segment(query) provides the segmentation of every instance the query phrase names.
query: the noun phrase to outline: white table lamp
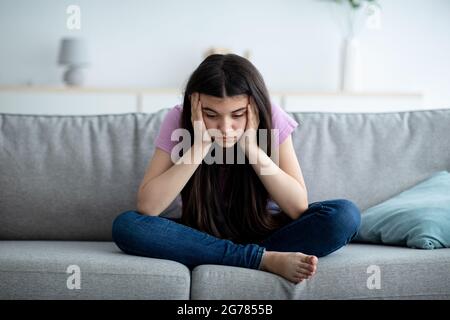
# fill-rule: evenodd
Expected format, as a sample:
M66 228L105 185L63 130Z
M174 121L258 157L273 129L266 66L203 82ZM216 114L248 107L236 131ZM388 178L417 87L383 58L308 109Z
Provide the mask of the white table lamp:
M79 86L83 84L84 80L84 76L82 68L89 65L89 59L86 40L79 38L63 38L61 41L59 53L58 63L61 65L65 65L69 67L64 74L64 81L67 85L74 86Z

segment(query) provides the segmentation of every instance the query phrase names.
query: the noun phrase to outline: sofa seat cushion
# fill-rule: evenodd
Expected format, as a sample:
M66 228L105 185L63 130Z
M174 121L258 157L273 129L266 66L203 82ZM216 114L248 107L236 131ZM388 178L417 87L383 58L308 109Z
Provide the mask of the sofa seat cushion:
M279 276L263 271L234 267L211 265L204 265L196 267L192 273L191 299L294 299L298 300L311 299L450 299L450 249L423 250L400 247L366 244L356 244L352 243L328 256L320 258L316 275L296 285Z
M189 299L190 287L190 271L186 266L172 261L128 255L121 252L113 242L61 241L0 241L0 299ZM70 287L75 287L77 283L74 278L80 273L80 289L68 289L68 281ZM72 266L79 266L79 273Z

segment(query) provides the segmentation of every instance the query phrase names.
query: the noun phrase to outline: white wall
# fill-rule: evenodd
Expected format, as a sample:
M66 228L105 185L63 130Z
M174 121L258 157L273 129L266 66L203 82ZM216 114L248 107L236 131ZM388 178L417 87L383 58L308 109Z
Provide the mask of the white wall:
M87 85L104 86L131 86L165 88L182 88L193 69L201 62L203 53L209 46L222 46L231 48L238 54L249 48L252 53L252 61L263 74L270 89L274 91L329 91L339 89L339 53L342 35L333 17L330 2L325 0L229 0L225 1L207 0L182 1L178 0L72 0L68 1L46 0L0 0L0 85L20 84L53 85L61 83L62 68L56 64L59 39L64 36L83 36L89 39L93 65L89 68ZM362 89L366 91L379 91L424 92L426 106L450 108L450 0L387 0L379 1L383 9L381 30L362 30L360 34L362 49ZM77 3L81 8L81 30L71 31L66 28L66 6Z

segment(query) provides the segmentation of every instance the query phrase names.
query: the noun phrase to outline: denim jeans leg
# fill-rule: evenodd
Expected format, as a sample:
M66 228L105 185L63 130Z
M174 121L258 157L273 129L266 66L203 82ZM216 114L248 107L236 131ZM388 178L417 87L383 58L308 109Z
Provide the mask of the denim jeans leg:
M201 264L211 264L226 265L258 269L265 249L257 244L240 245L228 240L218 238L163 217L143 215L135 211L126 211L118 216L113 222L112 231L112 237L117 246L124 252L130 254L162 259L168 259L182 263L191 268Z
M295 252L299 252L320 257L327 255L337 250L345 245L353 239L357 233L361 221L359 208L351 201L344 199L337 199L311 203L309 207L299 218L280 228L273 233L260 244L269 251Z

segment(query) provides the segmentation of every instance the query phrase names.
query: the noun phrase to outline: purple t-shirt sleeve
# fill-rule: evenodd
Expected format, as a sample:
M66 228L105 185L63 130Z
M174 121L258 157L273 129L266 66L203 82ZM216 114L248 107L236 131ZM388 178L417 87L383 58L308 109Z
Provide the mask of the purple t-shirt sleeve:
M272 125L273 129L278 129L279 131L278 141L274 141L279 144L278 145L282 144L289 135L294 131L298 124L291 116L287 114L287 112L277 105L272 102Z
M182 111L182 105L177 105L170 109L161 123L158 135L155 141L155 146L165 151L170 154L173 147L179 143L178 141L172 141L171 138L172 132L176 129L180 128L180 122Z

